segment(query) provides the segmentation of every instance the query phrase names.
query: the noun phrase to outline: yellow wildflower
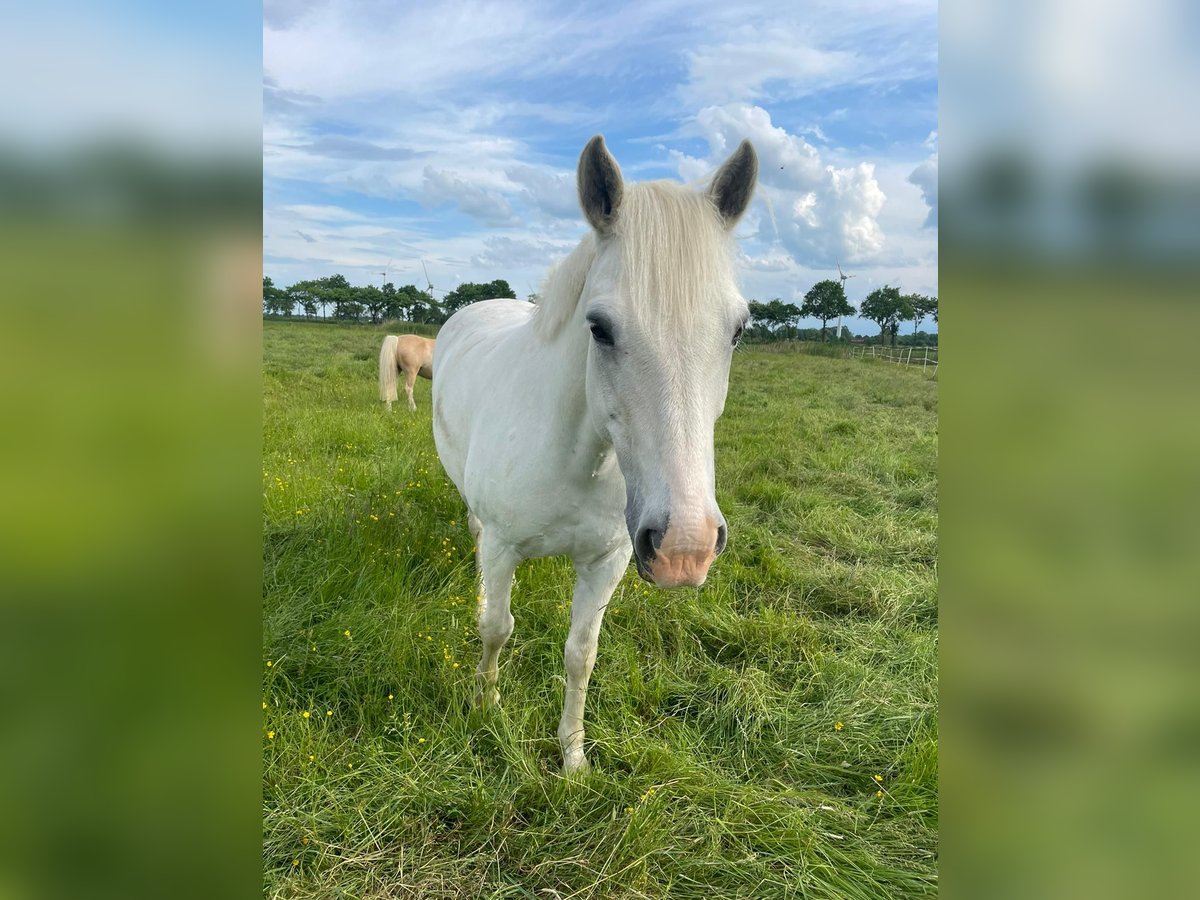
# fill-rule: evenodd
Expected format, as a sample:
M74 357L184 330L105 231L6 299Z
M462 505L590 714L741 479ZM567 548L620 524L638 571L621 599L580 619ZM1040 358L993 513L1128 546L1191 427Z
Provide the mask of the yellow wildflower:
M426 742L426 740L424 737L420 737L419 739L418 737L418 743L422 744Z
M351 636L351 633L348 629L344 631L344 636L348 638L352 637Z
M877 774L873 776L873 777L876 782L882 782L884 776Z
M273 730L269 730L267 733L268 740L269 739L273 740L275 736L275 732Z
M837 721L834 726L835 731L843 731L844 725L841 721Z
M272 667L273 665L273 661L269 660L268 660L266 664L268 668Z
M306 710L302 712L302 717L306 719L310 718L310 711Z
M327 714L326 712L327 717L331 717L333 715L333 711L331 710L327 710Z
M879 789L876 793L876 797L878 798L882 798L883 796L883 791Z

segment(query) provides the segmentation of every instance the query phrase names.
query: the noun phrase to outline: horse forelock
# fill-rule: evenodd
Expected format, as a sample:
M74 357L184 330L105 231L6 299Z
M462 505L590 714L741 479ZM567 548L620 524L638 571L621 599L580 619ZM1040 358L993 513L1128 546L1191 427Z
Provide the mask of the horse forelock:
M686 330L702 313L736 292L731 239L709 195L666 180L631 185L625 192L610 240L617 241L622 258L621 291L633 301L633 313L645 327L660 331ZM574 314L599 250L599 238L590 230L577 247L550 270L543 284L536 317L539 333L547 339L557 333Z
M660 331L686 330L736 291L731 240L710 197L672 182L660 181L637 185L626 194L614 237L621 242L623 263L622 291L633 300L633 312L644 326Z

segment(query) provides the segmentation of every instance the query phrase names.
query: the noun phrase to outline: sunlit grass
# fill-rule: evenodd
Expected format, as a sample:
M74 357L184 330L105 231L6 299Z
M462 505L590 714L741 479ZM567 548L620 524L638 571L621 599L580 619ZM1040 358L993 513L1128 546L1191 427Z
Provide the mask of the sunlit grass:
M267 894L290 897L899 897L936 893L937 805L936 384L909 370L872 362L744 351L735 358L728 404L717 434L718 495L731 540L703 589L667 592L645 586L631 571L615 594L603 631L587 711L590 776L563 779L557 738L571 572L566 560L532 561L518 569L513 608L517 628L500 664L503 708L482 713L469 708L477 643L471 541L461 500L440 469L430 433L430 383L417 381L418 411L385 413L376 398L375 365L382 332L366 327L269 323L264 328L264 863Z

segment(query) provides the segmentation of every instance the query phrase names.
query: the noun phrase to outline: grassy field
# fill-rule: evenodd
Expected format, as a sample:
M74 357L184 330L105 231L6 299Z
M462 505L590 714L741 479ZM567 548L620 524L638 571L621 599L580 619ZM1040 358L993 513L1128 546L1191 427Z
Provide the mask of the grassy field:
M519 568L512 603L517 626L500 664L504 708L480 712L469 708L477 650L471 546L464 505L440 469L430 433L430 382L417 382L418 412L385 414L376 396L376 359L383 332L363 325L264 324L264 891L271 897L593 898L600 897L884 898L934 896L937 889L937 386L915 370L882 363L745 350L736 355L725 416L717 425L717 497L729 523L729 546L700 590L658 591L628 572L605 620L587 708L589 776L563 779L557 737L571 573L567 560L533 561Z

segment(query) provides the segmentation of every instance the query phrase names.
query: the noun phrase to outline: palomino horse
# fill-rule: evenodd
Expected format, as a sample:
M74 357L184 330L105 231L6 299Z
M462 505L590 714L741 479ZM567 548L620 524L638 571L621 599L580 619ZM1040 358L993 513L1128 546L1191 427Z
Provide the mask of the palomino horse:
M389 335L384 338L379 359L379 379L380 401L385 402L388 412L397 398L397 372L402 371L405 376L405 390L410 411L417 409L413 397L413 389L417 375L431 380L435 340L412 335Z
M566 691L558 733L567 773L585 768L583 713L604 610L633 553L640 576L660 587L699 586L726 542L726 524L715 500L714 425L723 410L732 353L748 317L748 306L735 285L731 231L752 198L758 163L752 144L744 140L701 193L667 181L626 186L600 135L583 149L576 176L580 203L592 230L549 274L539 304L503 299L474 303L453 315L438 334L433 390L435 442L444 468L466 501L482 580L480 626L483 649L476 676L476 704L498 703L498 657L514 626L509 599L515 570L523 559L568 554L577 573L565 652Z

